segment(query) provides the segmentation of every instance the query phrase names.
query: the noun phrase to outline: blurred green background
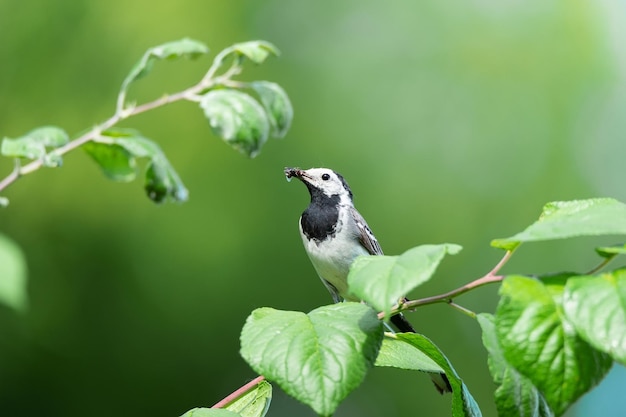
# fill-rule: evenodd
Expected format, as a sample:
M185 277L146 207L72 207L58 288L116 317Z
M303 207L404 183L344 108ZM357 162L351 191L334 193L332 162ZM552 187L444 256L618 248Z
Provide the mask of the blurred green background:
M546 201L607 196L625 201L626 109L626 5L620 0L449 1L217 1L181 0L177 2L57 0L0 0L0 136L17 137L37 126L55 124L75 134L112 115L120 81L148 47L187 36L206 42L214 53L235 42L261 38L277 44L283 54L260 67L247 66L242 78L275 80L287 90L296 111L288 138L268 143L258 158L249 161L213 136L200 110L191 103L180 103L142 115L125 123L160 143L190 191L189 203L156 206L144 196L141 181L125 184L110 183L81 150L67 156L62 169L46 169L20 180L5 192L12 204L0 213L0 230L24 247L28 261L30 308L24 316L0 306L0 416L176 416L195 406L210 406L255 375L238 355L240 327L251 310L261 306L307 311L331 301L304 253L297 231L297 218L309 201L302 185L284 182L283 166L329 166L342 173L351 184L358 205L388 254L398 254L418 244L452 242L464 245L464 252L445 261L436 278L410 295L417 298L450 290L486 273L502 255L488 244L492 238L510 236L533 222ZM494 416L493 389L477 323L445 306L436 304L410 315L411 322L443 348L488 416ZM437 396L427 377L389 369L375 369L338 410L337 416L393 416L411 410L426 416L450 416L450 398ZM503 271L526 273L588 269L599 261L592 249L598 238L524 246ZM195 62L163 63L131 89L131 98L148 99L195 84L211 63L210 57ZM626 400L609 392L626 381L623 367L577 408L580 415L612 415ZM456 301L476 311L493 311L498 298L496 286L480 289ZM312 416L313 412L276 390L270 416ZM1 177L12 171L12 160L0 160ZM610 410L591 414L600 405Z

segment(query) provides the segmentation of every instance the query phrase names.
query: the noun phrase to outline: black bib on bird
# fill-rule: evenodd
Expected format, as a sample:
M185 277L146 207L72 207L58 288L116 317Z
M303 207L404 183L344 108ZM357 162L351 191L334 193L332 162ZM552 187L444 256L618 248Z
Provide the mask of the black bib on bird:
M323 241L329 237L333 237L336 232L335 228L337 224L339 216L339 212L338 205L340 201L339 195L328 196L318 189L310 186L311 203L302 214L301 219L301 224L302 230L308 240L315 239L319 241Z

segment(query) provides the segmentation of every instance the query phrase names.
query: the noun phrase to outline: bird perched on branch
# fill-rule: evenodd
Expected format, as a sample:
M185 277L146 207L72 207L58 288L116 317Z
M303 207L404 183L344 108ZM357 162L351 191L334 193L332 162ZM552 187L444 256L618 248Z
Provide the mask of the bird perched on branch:
M320 278L331 294L334 302L349 301L360 301L348 292L347 279L350 267L355 259L361 255L383 255L381 247L365 220L354 206L352 191L343 176L328 168L313 168L306 170L295 168L285 168L285 174L288 180L295 177L305 184L311 196L311 202L301 216L299 222L300 233L307 253ZM451 386L445 374L429 374L440 393L451 392ZM416 333L414 329L401 313L390 317L391 322L402 332Z

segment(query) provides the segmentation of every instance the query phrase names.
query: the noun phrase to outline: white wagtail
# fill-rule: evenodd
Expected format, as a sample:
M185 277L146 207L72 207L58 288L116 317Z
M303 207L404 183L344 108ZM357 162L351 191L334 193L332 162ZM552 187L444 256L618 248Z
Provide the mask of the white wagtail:
M305 183L311 197L311 202L299 219L299 228L305 249L321 280L330 292L334 302L349 301L360 301L348 292L347 278L351 264L359 255L383 255L382 249L367 223L354 206L352 192L343 176L328 168L313 168L306 170L295 168L285 168L284 172L288 180L294 177ZM391 322L402 332L416 333L414 329L401 313L391 317ZM430 374L439 392L451 392L450 383L444 374Z

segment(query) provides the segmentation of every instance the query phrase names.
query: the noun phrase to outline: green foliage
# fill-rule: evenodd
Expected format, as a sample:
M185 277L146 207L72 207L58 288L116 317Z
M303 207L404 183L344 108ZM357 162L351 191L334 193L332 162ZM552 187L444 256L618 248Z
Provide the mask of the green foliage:
M294 112L287 94L279 85L266 81L256 81L250 84L236 82L232 78L243 70L245 60L261 65L270 55L278 55L280 51L273 45L264 41L254 41L235 44L219 53L199 83L184 90L144 104L127 103L126 98L130 86L136 81L149 75L156 61L184 58L194 59L209 52L208 47L199 41L185 38L148 49L123 80L118 97L115 114L92 129L74 138L58 127L48 126L37 128L18 138L3 138L0 150L2 155L15 159L15 170L0 183L0 192L20 178L44 166L56 167L61 165L63 154L81 147L97 163L107 178L114 181L127 182L135 179L138 172L137 159L147 159L144 187L149 198L157 204L169 200L183 203L188 197L188 191L177 173L159 146L136 130L115 127L122 121L136 115L179 100L198 102L210 122L214 133L223 139L234 148L251 157L257 156L269 137L283 137L289 129ZM0 234L0 302L19 310L26 307L26 265L22 253L12 241ZM231 403L225 411L200 408L190 410L185 416L264 416L271 400L271 386L264 381L253 391ZM229 68L220 73L226 58L232 58ZM246 93L243 89L255 91L261 102ZM7 206L9 201L6 197L0 196L0 206ZM22 166L22 159L31 160L27 165ZM381 325L374 317L372 325Z
M626 366L626 269L621 269L597 276L583 276L573 277L568 280L563 291L563 309L565 315L580 337L596 349L610 355L612 359Z
M94 142L85 144L83 149L88 153L101 168L106 177L114 181L123 182L128 182L134 180L137 174L136 158L133 154L120 145L113 143Z
M21 311L25 309L27 305L26 281L27 275L27 270L25 258L20 248L11 240L0 233L0 302L17 310Z
M605 247L596 248L596 252L601 256L605 258L612 258L617 255L620 254L626 254L626 244L620 244L616 245Z
M561 307L563 285L570 276L562 275L541 281L537 279L520 276L509 276L503 282L500 293L501 297L495 316L497 336L507 362L529 379L543 394L547 402L557 415L561 415L568 407L603 378L613 363L609 356L596 350L583 340L564 316Z
M277 138L281 138L285 136L290 127L293 116L293 109L290 101L285 91L276 83L265 81L251 82L250 87L259 95L262 104L268 116L271 127L270 136Z
M478 417L482 415L479 407L471 395L467 387L454 369L447 357L443 353L435 344L423 335L410 333L396 334L397 338L411 345L425 354L443 369L449 381L453 391L452 410L453 417Z
M2 155L15 158L24 158L34 160L41 160L46 167L56 167L61 165L62 161L60 155L53 153L47 153L47 148L55 149L67 144L69 140L67 133L63 130L57 127L51 126L46 126L35 129L16 139L4 138L2 142L1 151Z
M350 392L360 385L368 369L373 365L382 340L382 325L371 308L359 303L343 303L318 308L307 314L290 311L281 311L269 308L256 309L248 318L241 334L241 354L254 370L274 381L286 392L309 406L322 416L331 416L339 404Z
M149 198L158 203L171 199L178 202L186 201L188 192L178 175L156 143L144 137L136 130L114 128L119 122L133 116L179 100L198 102L209 121L213 132L234 148L250 157L256 157L269 137L283 137L289 128L293 117L293 110L287 94L277 84L266 81L255 81L251 83L235 82L232 78L243 70L242 64L247 59L256 64L261 64L271 55L278 55L280 51L273 45L264 41L253 41L235 44L219 53L199 83L187 89L148 103L127 105L126 98L128 89L133 82L149 75L156 61L184 58L194 59L209 52L209 48L201 42L186 38L149 48L132 68L122 83L117 100L117 107L114 115L91 130L72 139L60 128L49 126L38 128L17 139L3 138L1 148L2 155L18 159L15 172L0 184L0 192L20 177L36 170L43 166L55 167L61 165L62 155L81 146L101 168L107 177L115 181L132 181L136 176L136 158L145 158L149 160L146 172L145 188ZM258 94L261 102L244 92L240 89L252 89ZM232 57L230 67L223 72L218 73L228 57ZM34 160L29 164L23 167L18 163L20 158ZM0 195L0 206L7 206L8 200Z
M280 53L277 47L266 41L257 40L255 41L250 41L236 44L231 47L226 49L227 54L235 53L239 59L244 56L257 64L262 64L270 54L278 56Z
M498 239L492 240L492 246L509 250L515 249L519 244L526 242L561 239L579 236L626 234L626 204L610 198L594 199L548 203L544 207L539 219L525 230L509 238Z
M272 395L272 385L266 381L262 381L251 390L242 395L226 406L226 410L232 411L243 417L261 417L265 416L270 406Z
M399 256L374 256L358 258L352 266L348 281L350 292L381 312L379 318L438 302L452 303L453 298L490 282L501 282L500 299L495 316L470 312L458 306L464 312L477 319L483 331L483 342L489 354L488 366L497 386L494 396L500 417L536 416L541 417L560 416L582 395L593 387L606 375L614 360L624 363L626 324L626 270L622 269L596 276L565 273L546 275L538 278L519 275L500 276L496 274L520 243L585 235L626 234L624 211L625 205L612 199L596 199L547 204L538 222L511 238L494 241L495 246L509 249L503 260L488 274L460 288L441 295L396 304L403 295L430 279L445 255L459 253L460 246L451 244L418 246ZM309 315L263 308L255 311L245 324L242 334L242 355L255 370L273 379L287 392L311 407L322 416L331 414L343 398L360 383L368 367L362 362L351 371L358 372L358 380L350 380L350 362L325 368L319 365L328 363L323 353L332 352L334 361L344 358L354 360L360 349L354 349L356 336L346 337L348 331L332 330L333 337L319 337ZM452 415L456 417L481 416L481 411L465 384L441 350L429 339L419 333L386 334L381 344L371 344L364 359L370 358L372 347L377 353L376 365L432 373L444 372L452 387ZM351 324L355 333L357 314L333 314L326 325L338 329ZM599 253L606 257L600 267L624 251L621 244L599 249ZM324 374L334 383L325 385L319 382ZM341 309L354 303L322 307L318 311L333 307ZM371 332L382 332L373 326Z
M386 334L380 349L375 365L382 367L393 367L401 369L421 371L423 372L440 373L445 370L440 366L417 346L402 339L393 334Z
M118 104L120 108L124 105L124 100L129 86L135 81L149 74L151 71L155 62L159 60L173 60L183 57L193 59L209 52L209 48L201 42L187 38L184 38L178 41L173 41L148 49L137 63L133 67L122 83Z
M194 408L186 413L181 417L200 417L205 416L209 417L213 416L218 417L236 416L241 417L264 417L268 411L272 395L272 387L270 383L261 379L259 383L254 383L258 378L238 391L236 397L233 394L212 408ZM230 397L235 397L231 401Z
M496 407L500 416L519 416L550 417L555 416L543 395L530 379L521 374L516 368L507 362L504 351L500 344L495 327L495 319L493 315L482 313L477 318L482 330L483 343L489 355L488 360L489 369L497 388L495 392Z
M269 121L264 109L255 99L245 93L229 89L212 91L204 95L200 103L214 133L235 149L242 153L254 158L268 139L270 127Z
M461 250L460 246L452 244L442 244L440 245L424 245L413 248L398 256L363 256L356 259L349 273L348 282L352 292L358 298L366 301L379 311L383 311L387 317L393 305L399 301L404 295L430 279L446 253L455 254Z
M144 137L137 131L130 129L112 129L104 132L98 137L84 146L85 151L96 161L107 177L113 180L127 182L136 178L136 158L146 158L149 162L146 170L145 181L145 187L148 197L155 202L160 203L171 197L174 201L183 202L188 199L188 192L178 175L167 159L165 155L156 143Z

